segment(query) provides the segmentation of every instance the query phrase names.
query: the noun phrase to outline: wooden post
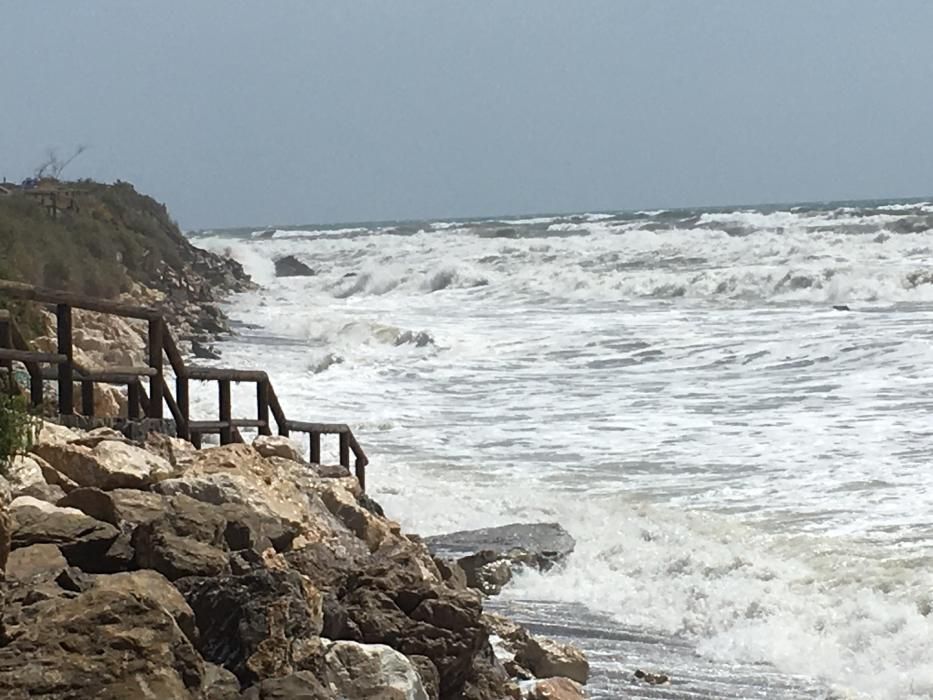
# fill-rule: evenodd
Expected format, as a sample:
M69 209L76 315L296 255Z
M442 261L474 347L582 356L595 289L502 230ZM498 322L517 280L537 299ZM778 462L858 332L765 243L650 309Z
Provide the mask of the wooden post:
M81 387L82 414L86 416L94 416L94 382L87 380L81 380Z
M268 393L269 383L267 380L257 382L257 419L266 423L258 427L259 434L264 435L271 435L272 433L269 423L270 419L269 410L269 400Z
M138 380L128 383L128 394L127 415L130 420L137 420L140 416L140 385Z
M348 469L350 468L350 456L349 435L346 431L339 434L339 446L340 464L344 467Z
M150 367L156 370L156 374L150 377L149 408L148 417L159 419L163 418L163 319L161 318L150 319L148 325L148 363Z
M0 348L12 349L13 348L10 318L0 318ZM0 361L0 366L9 370L12 377L12 361Z
M228 424L220 429L220 441L222 445L229 444L233 441L233 432L230 423L231 419L231 385L230 380L218 380L219 394L219 420Z
M33 407L40 407L43 402L43 380L41 370L34 370L30 369L30 386L31 402Z
M67 304L58 304L56 308L57 326L57 353L67 357L68 361L58 364L59 415L74 415L73 378L72 314L71 306Z
M186 376L178 375L176 378L176 400L183 420L177 423L176 429L178 437L186 440L191 438L188 427L190 420L189 380Z
M361 490L365 492L366 486L366 481L365 462L357 457L355 464L355 474L358 481L360 485Z
M190 434L190 441L195 448L200 449L202 445L201 434L198 432L194 432Z
M310 442L309 460L313 464L320 464L321 458L321 433L316 431L309 432Z

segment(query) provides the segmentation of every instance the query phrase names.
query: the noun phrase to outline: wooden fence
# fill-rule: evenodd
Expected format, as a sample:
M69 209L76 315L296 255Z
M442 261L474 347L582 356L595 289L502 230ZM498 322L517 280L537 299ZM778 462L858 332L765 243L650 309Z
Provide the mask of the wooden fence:
M143 418L163 419L166 406L174 421L177 435L200 447L203 434L218 434L221 444L243 441L239 428L254 428L262 435L272 435L273 420L279 435L289 436L292 431L309 435L309 459L314 464L321 460L321 439L323 435L338 435L339 464L350 469L352 452L356 476L364 489L367 458L348 425L297 421L287 419L266 371L191 366L186 364L160 310L42 288L0 279L0 296L55 306L57 346L55 353L32 351L8 313L0 309L0 366L8 367L14 362L23 363L30 378L30 397L34 407L44 403L44 382L57 382L57 411L60 416L75 416L75 383L80 387L81 416L94 417L94 385L98 383L127 386L127 418L131 420ZM84 368L74 361L72 334L72 312L75 308L146 321L148 325L146 349L147 365L139 367L110 367L98 370ZM193 380L217 383L219 409L217 420L193 420L190 414L190 384ZM256 384L255 418L234 418L230 386L237 381ZM166 357L175 377L174 394L166 378L164 361ZM150 389L145 391L144 380Z

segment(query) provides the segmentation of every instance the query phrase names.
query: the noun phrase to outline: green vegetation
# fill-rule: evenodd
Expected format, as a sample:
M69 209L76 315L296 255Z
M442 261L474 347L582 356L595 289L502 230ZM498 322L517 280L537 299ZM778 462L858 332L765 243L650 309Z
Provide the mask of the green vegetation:
M41 424L39 420L29 412L26 398L10 391L8 381L0 379L0 475L8 468L13 457L25 453L36 439Z
M128 183L109 185L88 181L59 183L59 188L75 193L76 210L61 210L55 218L48 215L37 198L18 193L0 199L0 277L96 296L112 297L128 290L133 280L157 282L162 262L173 267L180 264L179 255L185 244L183 236L163 205L139 193Z

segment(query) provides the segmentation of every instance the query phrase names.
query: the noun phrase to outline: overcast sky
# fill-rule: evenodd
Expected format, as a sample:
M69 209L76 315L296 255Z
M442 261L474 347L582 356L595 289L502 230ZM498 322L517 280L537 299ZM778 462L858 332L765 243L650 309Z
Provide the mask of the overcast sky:
M0 0L0 178L19 179L29 175L49 147L89 146L65 175L128 180L165 202L184 228L251 225L928 195L933 191L933 5L929 0L706 0L447 2L441 0L357 2L191 0L54 2Z

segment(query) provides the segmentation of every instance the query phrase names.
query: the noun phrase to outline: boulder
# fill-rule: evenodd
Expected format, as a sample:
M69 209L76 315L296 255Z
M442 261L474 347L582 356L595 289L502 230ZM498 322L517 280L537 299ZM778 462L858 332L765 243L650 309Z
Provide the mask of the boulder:
M16 549L36 544L56 544L69 563L82 569L93 570L94 564L109 548L119 533L115 527L107 523L97 520L74 508L62 508L28 496L22 496L11 502L9 511L13 519L12 549Z
M305 276L313 276L317 273L307 265L299 260L293 255L288 255L276 259L274 262L276 277Z
M36 441L36 445L42 444L61 445L65 444L79 437L79 435L67 427L48 421L43 420Z
M145 438L144 446L148 451L161 457L178 471L183 471L193 460L198 451L189 441L156 432L149 432Z
M267 458L272 457L280 457L295 462L301 463L304 461L302 451L298 445L294 441L287 437L283 436L268 436L260 435L253 440L252 445L259 453L263 457Z
M250 684L263 679L287 675L313 666L323 650L315 642L323 626L322 594L296 571L258 569L246 575L182 578L175 583L194 611L199 634L199 649L205 660L221 665L235 674L242 684Z
M171 615L152 601L134 594L102 589L92 589L71 599L57 598L38 603L34 624L22 626L12 640L0 648L0 698L98 698L109 700L124 698L170 698L182 700L199 698L204 673L202 661Z
M180 578L190 576L211 576L221 574L229 570L228 556L219 548L199 541L191 537L179 536L161 524L152 521L139 526L133 536L131 542L134 554L134 562L138 567L153 569L173 581Z
M11 552L6 564L6 577L24 581L40 576L55 577L68 567L68 563L57 546L52 544L35 544L26 547L22 547Z
M242 700L338 700L338 696L330 688L326 688L313 673L306 671L300 671L286 676L264 680L248 689L242 696ZM339 700L345 700L346 696L339 696Z
M34 456L26 455L14 456L5 469L4 476L9 483L11 497L15 498L21 495L31 487L39 485L43 486L47 485L38 461Z
M59 472L80 486L95 487L105 490L120 488L144 489L161 480L173 476L174 469L167 461L137 446L116 440L104 439L93 447L77 444L59 445L39 444L32 449Z
M547 638L530 634L527 630L508 618L486 612L483 616L483 622L492 636L493 646L500 660L510 667L510 662L514 662L517 676L525 669L538 678L545 678L559 676L568 678L582 684L587 684L589 673L589 664L583 652L570 644L563 644Z
M230 671L216 664L204 663L205 670L203 683L204 693L204 700L242 700L239 681Z
M154 520L162 516L167 508L168 498L159 494L131 489L117 489L106 492L113 501L115 515L124 531L131 531L140 524Z
M29 486L22 490L18 495L30 496L49 503L56 503L65 496L65 491L59 486L55 484L49 484L44 481L41 483L36 483Z
M195 625L194 614L179 591L162 575L151 569L98 576L94 579L92 587L99 590L106 590L128 595L133 595L152 602L170 614L180 629L194 645L197 641L197 630Z
M573 681L566 678L557 677L533 681L526 684L525 695L526 700L585 700L586 696L582 687Z
M120 527L120 519L117 514L113 498L108 492L92 487L80 487L71 491L56 503L59 507L68 508L74 508L96 519Z
M330 646L325 657L325 677L341 697L356 698L377 697L383 700L429 700L420 676L407 657L386 645L369 645L348 641L337 641Z
M468 585L490 594L498 593L502 586L510 580L511 572L505 570L528 566L544 571L565 559L574 550L575 540L557 523L537 523L533 524L516 524L454 533L424 538L424 543L435 557L457 562L465 572Z

